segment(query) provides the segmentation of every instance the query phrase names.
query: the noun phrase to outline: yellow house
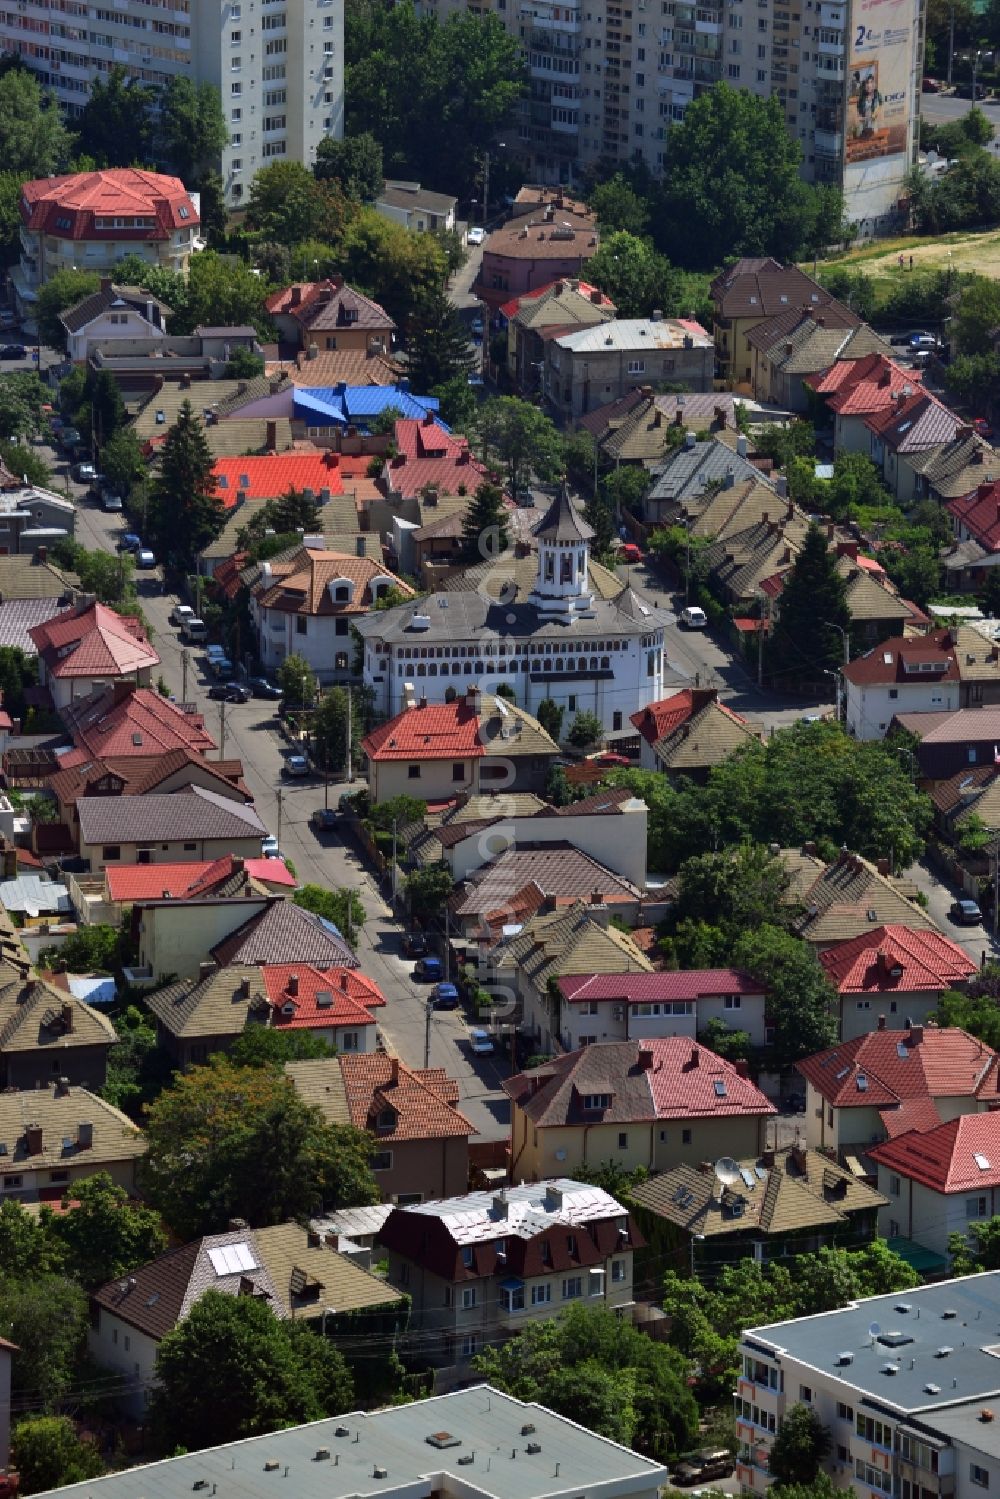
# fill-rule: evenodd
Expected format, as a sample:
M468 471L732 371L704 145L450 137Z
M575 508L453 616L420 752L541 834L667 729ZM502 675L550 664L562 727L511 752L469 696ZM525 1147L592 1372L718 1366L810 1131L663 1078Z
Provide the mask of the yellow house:
M512 1181L537 1180L611 1162L628 1171L640 1166L655 1171L727 1155L739 1158L764 1149L766 1124L777 1110L741 1070L689 1038L676 1036L656 1039L595 1043L512 1078L503 1085L512 1101L510 1171Z

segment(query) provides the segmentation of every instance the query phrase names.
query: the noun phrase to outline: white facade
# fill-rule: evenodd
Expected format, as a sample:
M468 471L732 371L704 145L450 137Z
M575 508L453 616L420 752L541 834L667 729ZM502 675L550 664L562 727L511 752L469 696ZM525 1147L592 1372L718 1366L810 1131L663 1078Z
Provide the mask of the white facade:
M155 1379L155 1366L159 1342L118 1317L110 1310L91 1301L91 1319L87 1340L89 1353L97 1365L120 1376L123 1387L115 1402L134 1419L141 1419L149 1403Z
M1000 1188L984 1187L975 1191L943 1193L914 1180L881 1163L878 1167L878 1191L890 1199L888 1204L879 1210L879 1233L886 1237L904 1236L942 1256L948 1255L948 1239L951 1234L966 1235L971 1224L987 1220L1000 1212Z
M254 173L275 160L290 159L312 164L319 141L326 135L343 135L343 0L162 0L154 7L141 0L116 0L113 8L99 10L79 0L20 0L17 6L0 13L0 48L19 55L71 116L86 103L92 81L121 64L131 76L157 88L176 75L217 86L231 139L222 154L221 169L228 205L235 206L247 197ZM120 252L141 250L141 245L129 244Z
M105 341L127 338L142 338L160 342L166 339L165 329L149 319L134 307L123 303L106 310L81 329L67 334L67 355L74 362L86 363L92 347Z
M954 711L960 707L960 683L956 680L942 680L942 674L938 672L927 679L901 683L882 683L858 685L846 679L846 719L848 731L853 737L864 740L883 739L894 716L901 713Z
M641 889L645 888L648 808L640 798L631 798L616 814L549 817L512 816L486 830L473 833L461 842L441 850L456 882L461 882L487 862L498 857L509 848L526 843L567 842Z
M763 995L702 996L697 999L630 1002L619 1000L598 1000L562 1001L559 1010L559 1034L553 1037L550 1028L550 1009L531 984L519 984L524 1010L524 1026L539 1038L539 1050L545 1051L554 1040L567 1053L597 1042L686 1036L694 1041L711 1018L718 1018L732 1030L747 1031L754 1046L763 1046L770 1035L770 1028L765 1029L765 999Z
M256 626L260 658L265 672L276 673L288 655L297 654L303 657L323 685L351 680L354 651L351 628L359 616L348 614L310 614L265 606L251 593L250 604L251 616ZM368 586L372 597L377 598L397 585L393 576L375 574ZM332 579L328 586L332 592L339 585L345 585L352 596L355 585L351 578Z

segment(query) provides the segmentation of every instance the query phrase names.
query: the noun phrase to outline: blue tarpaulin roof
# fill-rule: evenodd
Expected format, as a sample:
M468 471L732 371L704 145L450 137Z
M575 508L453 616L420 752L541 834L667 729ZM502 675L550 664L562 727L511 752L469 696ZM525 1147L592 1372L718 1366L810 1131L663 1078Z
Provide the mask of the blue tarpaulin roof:
M429 412L438 412L440 403L437 398L415 394L398 386L349 386L341 384L327 387L300 387L295 390L293 401L293 415L312 426L331 425L363 425L369 419L379 415L389 407L397 407L404 417L419 419Z

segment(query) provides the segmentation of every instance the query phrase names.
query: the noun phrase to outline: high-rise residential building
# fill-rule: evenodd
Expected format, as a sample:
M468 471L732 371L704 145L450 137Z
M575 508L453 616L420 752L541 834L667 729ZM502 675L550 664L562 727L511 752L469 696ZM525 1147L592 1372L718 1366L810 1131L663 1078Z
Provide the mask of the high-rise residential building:
M21 57L71 116L80 112L96 78L105 78L114 66L124 67L129 77L158 88L179 74L218 87L230 138L220 162L227 203L234 207L247 197L254 172L280 158L312 163L318 143L327 134L342 137L344 108L343 59L344 0L116 0L106 10L84 0L19 0L0 11L0 50Z
M507 143L528 158L530 180L576 186L585 167L601 159L625 163L639 156L655 174L665 167L670 125L680 120L692 99L720 81L781 102L788 130L802 147L804 179L843 187L847 218L873 234L893 220L915 154L918 136L926 0L418 0L423 12L443 17L464 6L476 14L495 13L524 47L529 77L515 138Z

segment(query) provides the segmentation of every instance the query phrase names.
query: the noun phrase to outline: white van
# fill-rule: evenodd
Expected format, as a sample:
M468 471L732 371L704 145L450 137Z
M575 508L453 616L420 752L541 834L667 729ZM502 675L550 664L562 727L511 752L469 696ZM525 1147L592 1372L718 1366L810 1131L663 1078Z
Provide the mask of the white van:
M205 641L208 633L207 627L201 619L193 615L182 623L180 633L185 640L193 642Z
M709 620L704 610L698 606L688 606L680 613L679 622L685 629L706 629Z
M195 612L193 608L185 604L178 603L172 608L169 618L169 622L176 627L182 627L190 621L196 618Z

